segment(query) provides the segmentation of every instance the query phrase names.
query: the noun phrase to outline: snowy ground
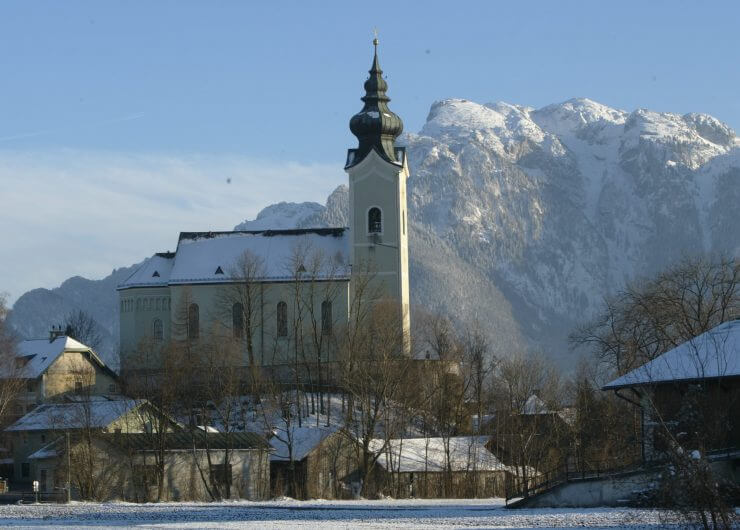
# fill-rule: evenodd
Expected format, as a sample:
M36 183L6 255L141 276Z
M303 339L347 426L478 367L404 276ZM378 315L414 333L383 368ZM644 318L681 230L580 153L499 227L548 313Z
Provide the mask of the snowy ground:
M465 528L561 528L573 527L622 528L662 528L666 526L665 514L650 510L603 508L581 509L542 509L506 510L501 499L465 500L314 501L307 502L284 500L258 503L248 502L201 503L167 503L143 505L124 503L73 503L69 505L12 505L0 506L0 527L77 527L210 528L371 528L438 528L442 527Z

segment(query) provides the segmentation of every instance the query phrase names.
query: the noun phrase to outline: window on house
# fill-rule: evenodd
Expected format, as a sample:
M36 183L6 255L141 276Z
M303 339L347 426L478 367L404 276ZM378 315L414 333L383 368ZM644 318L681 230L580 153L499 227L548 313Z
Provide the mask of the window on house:
M232 482L232 469L230 464L214 464L210 466L211 483L221 485L219 486L224 486Z
M28 392L32 393L35 392L35 381L31 380L30 379L27 383L27 392Z
M109 392L112 393L117 393L118 389L116 384L115 383L111 383L110 385L109 383Z
M287 303L281 300L277 305L277 335L280 337L287 337L288 332L287 319Z
M322 302L321 308L321 312L322 332L325 336L331 334L332 330L332 305L331 301L326 300Z
M152 325L152 334L153 340L158 342L163 340L163 325L162 320L158 319L154 319Z
M368 233L382 233L382 215L381 210L377 207L371 207L368 213Z
M234 338L242 338L244 330L244 309L243 304L238 302L233 304L232 309L232 322L233 334Z
M197 339L199 336L199 308L197 304L190 304L188 311L188 338L193 339Z

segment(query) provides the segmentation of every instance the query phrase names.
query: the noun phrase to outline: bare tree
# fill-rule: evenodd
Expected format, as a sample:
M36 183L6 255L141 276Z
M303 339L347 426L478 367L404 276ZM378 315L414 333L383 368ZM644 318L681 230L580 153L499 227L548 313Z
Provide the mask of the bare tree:
M197 466L202 467L196 449L196 444L200 444L205 455L207 470L200 469L199 472L207 491L213 500L232 498L231 486L233 451L231 445L233 439L232 434L239 429L242 405L240 395L242 379L240 349L230 340L220 340L214 335L207 348L202 349L202 355L199 361L198 380L189 385L191 393L196 384L199 388L200 422L191 428L194 449L193 456ZM225 447L215 451L210 446L208 433L211 428L220 432Z
M712 259L700 256L686 259L657 275L654 279L633 283L605 300L603 309L594 320L576 329L570 337L573 346L586 346L602 361L621 375L673 348L724 322L740 315L740 261L722 256Z
M18 395L25 387L23 365L16 360L16 338L6 321L9 309L6 304L7 297L4 293L0 293L0 427L5 427L11 419Z
M245 352L248 365L249 386L256 401L260 400L260 365L264 365L264 359L258 359L256 345L259 337L264 335L263 322L270 316L265 314L265 297L269 295L270 284L264 282L266 271L263 258L246 249L237 259L230 271L231 282L220 292L217 302L217 312L221 314L223 321L231 324L231 339ZM221 339L229 339L227 331ZM265 340L259 340L261 345Z
M357 456L363 494L368 494L371 476L378 458L383 452L389 440L397 435L398 423L382 420L396 415L395 409L406 408L403 403L411 372L412 359L405 354L405 346L408 342L396 300L376 301L364 299L369 284L355 284L353 304L349 324L343 332L339 348L339 366L343 388L348 392L350 400L345 410L345 429L357 441ZM371 441L382 433L383 446L370 450ZM369 308L364 307L365 302L371 304Z
M296 347L296 360L300 359L311 394L311 413L315 414L317 427L320 425L320 416L326 414L326 426L330 423L330 402L325 388L330 379L328 369L336 353L336 331L339 313L336 309L344 285L339 281L341 271L344 265L336 256L329 256L320 249L314 249L307 245L297 245L293 250L288 267L293 275L291 286L294 311L294 343Z
M88 313L82 310L79 310L71 313L66 317L64 327L66 335L86 345L96 352L101 345L103 340L103 336L100 330L100 326L94 318Z
M525 487L532 478L531 470L541 471L558 465L564 461L562 436L565 427L558 413L563 408L560 376L556 368L540 355L519 354L501 361L496 374L496 395L494 399L497 404L495 433L494 437L496 449L517 468L519 476Z

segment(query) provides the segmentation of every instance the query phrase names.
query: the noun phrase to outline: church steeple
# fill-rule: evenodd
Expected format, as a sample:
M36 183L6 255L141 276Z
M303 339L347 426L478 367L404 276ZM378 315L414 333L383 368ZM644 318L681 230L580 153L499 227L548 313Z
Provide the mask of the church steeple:
M375 149L379 155L388 161L396 164L400 163L396 157L394 142L403 130L402 120L387 107L390 99L386 94L388 86L382 75L377 53L378 41L377 37L373 40L374 50L374 55L369 77L364 84L366 94L361 99L364 103L363 109L352 117L350 121L350 130L359 140L358 148L348 164L348 168L362 161L371 150Z

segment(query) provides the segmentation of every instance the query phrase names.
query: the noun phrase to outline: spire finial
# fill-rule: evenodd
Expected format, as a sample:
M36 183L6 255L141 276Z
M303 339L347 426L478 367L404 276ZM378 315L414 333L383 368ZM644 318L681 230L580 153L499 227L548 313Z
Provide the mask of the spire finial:
M356 152L355 163L359 163L371 150L375 149L386 160L397 164L394 141L401 134L403 127L401 119L389 109L387 105L390 100L386 93L388 87L379 64L377 49L379 42L377 36L379 31L374 27L374 55L368 78L364 84L366 93L361 99L364 103L363 109L350 120L350 129L360 142Z

